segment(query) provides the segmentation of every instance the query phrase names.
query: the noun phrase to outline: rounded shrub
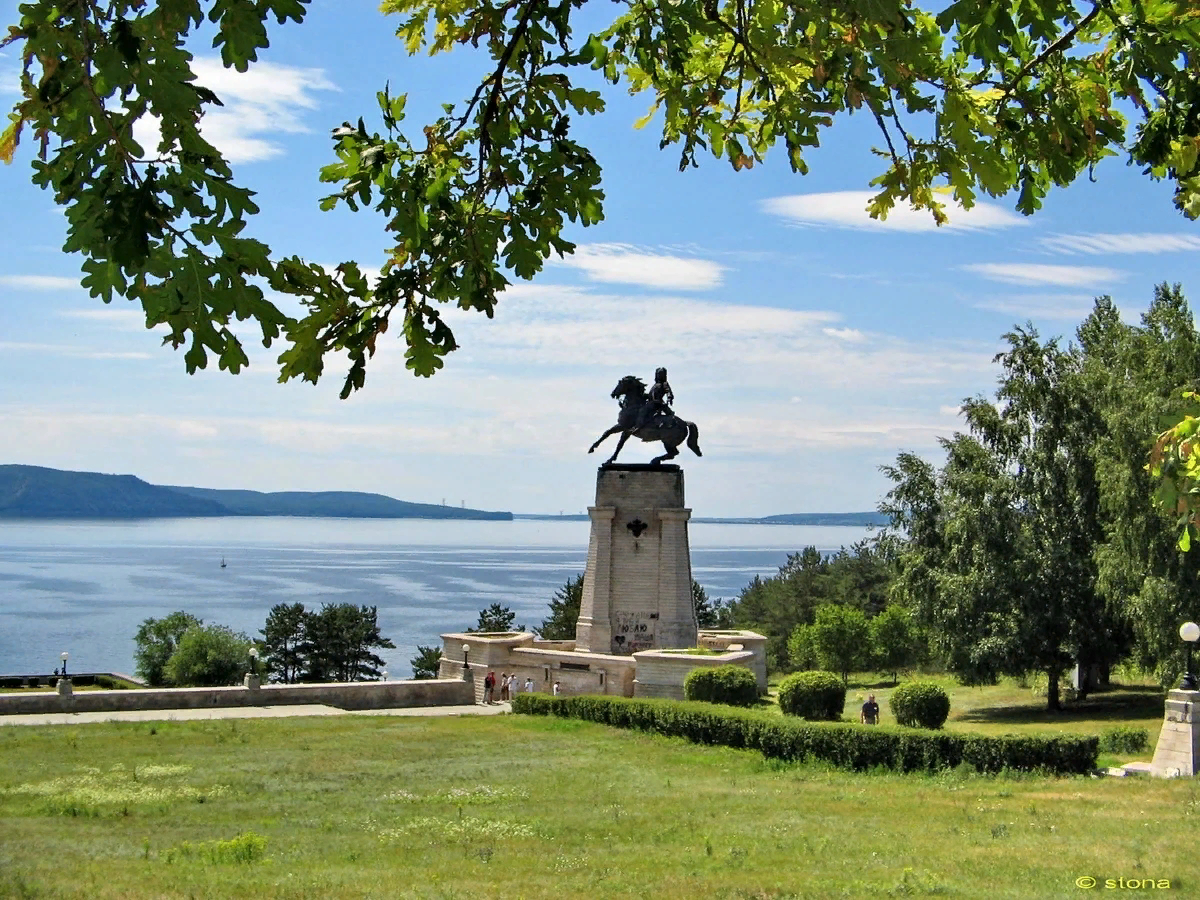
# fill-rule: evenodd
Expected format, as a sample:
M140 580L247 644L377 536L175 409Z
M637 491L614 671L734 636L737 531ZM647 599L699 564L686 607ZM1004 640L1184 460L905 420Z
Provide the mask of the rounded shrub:
M933 729L940 729L948 717L950 706L949 697L939 685L931 682L911 682L898 687L893 691L889 700L889 706L896 720L900 725Z
M691 700L748 707L756 703L758 695L757 681L752 671L742 666L729 664L715 667L703 667L694 669L686 676L684 684L684 695L687 700Z
M844 683L836 674L824 671L804 671L789 676L780 683L778 696L780 708L784 714L802 717L806 719L834 721L840 720L844 709L846 690Z

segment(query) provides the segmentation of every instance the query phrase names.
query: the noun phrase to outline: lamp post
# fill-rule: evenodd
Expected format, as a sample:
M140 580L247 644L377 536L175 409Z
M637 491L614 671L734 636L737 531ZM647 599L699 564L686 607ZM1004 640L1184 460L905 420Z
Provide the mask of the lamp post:
M257 671L257 663L259 655L259 651L257 647L251 646L248 651L250 660L250 670L245 677L244 682L244 686L252 690L257 690L261 685L261 680Z
M67 661L69 654L65 650L60 654L60 658L62 662L62 668L61 675L63 678L67 678Z
M56 687L57 693L62 697L68 697L72 696L73 689L72 684L67 674L67 666L68 652L64 651L59 655L62 663L61 675L57 682Z
M389 672L385 669L382 673L382 680L386 682L388 680L389 676Z
M1198 689L1197 681L1192 668L1192 651L1195 644L1200 638L1200 626L1193 622L1189 621L1184 623L1179 630L1180 637L1186 644L1186 667L1184 676L1179 688L1183 690L1194 691Z
M470 648L469 645L464 643L462 646L464 657L464 661L463 666L464 672L468 671L468 661Z

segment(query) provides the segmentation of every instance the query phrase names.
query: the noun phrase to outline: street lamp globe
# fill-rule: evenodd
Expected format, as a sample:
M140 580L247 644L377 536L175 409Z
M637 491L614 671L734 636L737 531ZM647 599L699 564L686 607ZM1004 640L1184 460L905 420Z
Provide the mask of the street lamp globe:
M1180 690L1196 691L1198 687L1197 680L1192 670L1192 651L1195 644L1200 638L1200 625L1191 621L1182 624L1179 630L1180 636L1185 643L1187 648L1185 674L1180 684Z
M69 655L67 651L63 651L60 655L60 658L62 662L62 670L61 674L64 679L67 675L67 660Z

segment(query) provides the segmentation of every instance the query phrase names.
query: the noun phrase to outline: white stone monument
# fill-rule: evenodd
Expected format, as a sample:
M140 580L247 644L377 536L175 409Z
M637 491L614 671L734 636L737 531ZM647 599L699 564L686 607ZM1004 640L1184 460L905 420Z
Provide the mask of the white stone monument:
M684 506L683 470L673 465L614 465L605 465L598 470L595 506L589 508L591 528L580 615L577 625L575 647L578 651L626 656L643 650L696 647L698 630L691 591L692 581L687 526L691 511Z
M1165 706L1164 721L1150 768L1153 774L1170 777L1184 776L1189 778L1200 773L1200 691L1174 689L1169 691Z

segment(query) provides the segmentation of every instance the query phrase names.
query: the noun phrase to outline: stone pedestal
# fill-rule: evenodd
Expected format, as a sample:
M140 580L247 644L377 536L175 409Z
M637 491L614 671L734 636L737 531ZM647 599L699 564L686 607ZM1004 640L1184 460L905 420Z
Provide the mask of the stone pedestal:
M691 595L691 575L687 528L691 511L684 507L683 471L674 465L610 465L598 469L595 506L589 508L591 527L587 563L575 645L577 650L595 653L629 655L643 650L695 647L698 628Z
M1195 776L1200 766L1200 692L1175 689L1168 692L1164 720L1151 766L1154 774L1171 777L1176 776Z
M244 676L244 687L251 690L259 690L261 687L261 677L256 674L251 674L249 673Z
M69 697L73 695L73 686L71 681L67 678L60 678L56 683L56 690L59 695L65 697Z

